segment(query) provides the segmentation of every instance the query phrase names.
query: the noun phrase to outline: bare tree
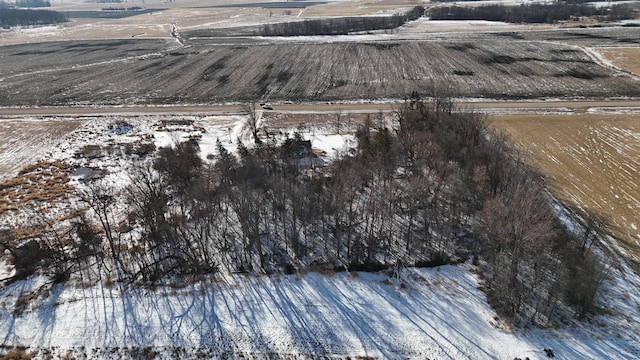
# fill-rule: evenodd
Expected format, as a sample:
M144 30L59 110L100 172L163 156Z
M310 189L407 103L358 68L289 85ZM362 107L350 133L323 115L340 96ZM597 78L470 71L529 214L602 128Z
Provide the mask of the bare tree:
M199 155L199 144L189 141L179 142L170 147L162 148L158 151L158 155L155 160L153 166L158 172L166 178L168 184L177 195L184 195L187 190L195 184L200 176L203 165L203 161Z
M334 118L332 122L334 130L337 134L340 134L343 124L342 125L343 119L343 112L341 108L339 108L334 111Z
M81 195L81 200L88 205L98 219L107 242L109 254L114 263L116 274L121 278L124 274L124 268L121 255L122 246L121 241L121 235L117 230L115 225L117 222L114 210L116 199L115 190L111 187L98 182L89 185Z
M581 250L584 254L588 253L593 245L596 245L601 237L609 235L609 230L612 225L610 220L606 217L593 210L584 209L574 206L569 206L568 208L573 217L581 224L581 232L579 235L580 243L579 245Z
M258 129L259 113L256 107L256 102L246 102L242 104L242 108L243 112L247 115L247 126L256 144L261 142L258 136L259 127Z
M532 272L543 264L543 260L548 257L553 248L553 241L558 238L558 226L556 218L549 205L549 201L540 187L530 182L517 187L511 194L502 194L488 200L477 218L475 233L488 245L487 256L490 264L488 282L490 295L499 311L508 316L516 316L521 310L526 301L531 298L533 290L539 285L533 281L538 277L532 276Z
M593 310L597 294L609 274L610 266L603 263L593 252L588 252L581 254L575 254L570 258L564 260L569 263L569 272L567 282L567 296L570 303L575 306L576 314L580 319L584 317Z
M264 253L261 236L261 226L264 222L266 218L265 211L266 205L264 200L264 196L261 190L245 185L236 188L233 195L229 197L230 205L234 212L240 225L242 233L242 251L241 249L242 262L237 266L246 270L254 269L253 264L254 255L257 255L260 267L264 268L265 262Z

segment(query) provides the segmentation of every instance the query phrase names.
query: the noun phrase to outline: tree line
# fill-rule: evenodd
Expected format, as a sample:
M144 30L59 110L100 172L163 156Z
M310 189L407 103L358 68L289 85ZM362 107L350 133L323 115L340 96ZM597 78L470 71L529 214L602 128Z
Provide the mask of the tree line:
M290 22L270 24L263 25L258 31L258 35L265 36L303 36L326 35L345 35L350 33L390 29L396 28L404 24L409 21L416 20L424 14L424 7L417 6L403 14L388 16L376 16L344 17L308 20L297 22Z
M10 243L15 234L0 234L5 248L15 253L16 264L36 264L59 282L76 275L87 281L99 281L107 278L131 284L158 284L170 279L226 271L265 273L292 273L310 270L358 270L371 271L408 266L434 266L470 261L477 265L489 301L500 314L519 324L545 323L567 304L581 317L590 311L607 270L593 253L594 229L601 229L597 222L589 222L579 234L569 233L558 219L542 176L524 161L507 136L488 127L482 114L458 111L452 101L443 96L427 103L414 94L396 113L393 127L381 117L368 118L355 132L358 146L327 166L318 166L309 144L299 132L279 142L263 138L249 146L239 143L238 154L229 153L219 141L214 162L202 161L196 139L160 149L129 169L130 184L123 190L98 182L86 186L78 212L67 227L44 220L35 262L31 251L27 262ZM37 269L24 265L18 273L26 276Z
M19 8L24 8L47 7L52 6L48 0L18 0L13 4L4 1L0 1L0 9L5 9L18 7Z
M7 8L0 8L0 27L7 28L18 26L26 26L45 25L61 23L68 21L67 17L62 13L54 11L48 10L15 9Z
M597 17L607 21L614 21L631 18L633 14L632 10L629 6L621 5L612 6L611 8L604 7L600 8L588 5L565 2L555 2L551 4L542 4L534 3L517 6L495 5L488 5L476 7L465 7L455 6L433 7L428 10L428 14L432 20L478 20L499 21L513 23L551 23L575 19L582 17Z

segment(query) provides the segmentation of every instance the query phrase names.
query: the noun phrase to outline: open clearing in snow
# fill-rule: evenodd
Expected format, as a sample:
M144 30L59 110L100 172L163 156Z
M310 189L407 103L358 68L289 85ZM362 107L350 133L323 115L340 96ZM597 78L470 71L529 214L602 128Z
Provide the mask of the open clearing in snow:
M556 195L572 204L594 211L607 217L613 225L611 230L619 237L621 247L637 261L640 261L640 112L628 113L593 113L569 115L495 115L490 118L493 126L507 131L524 152L549 176Z

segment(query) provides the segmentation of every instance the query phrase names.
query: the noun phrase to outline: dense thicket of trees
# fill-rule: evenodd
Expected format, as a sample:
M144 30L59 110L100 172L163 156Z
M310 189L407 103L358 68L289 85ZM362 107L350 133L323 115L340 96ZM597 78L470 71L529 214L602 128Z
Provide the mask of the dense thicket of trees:
M47 10L37 10L15 9L4 9L0 8L0 27L4 28L8 28L16 26L26 26L43 25L60 23L68 21L65 15L59 12Z
M309 144L299 133L278 143L265 138L250 147L240 144L238 154L231 154L218 142L216 161L209 163L202 160L195 140L160 149L152 158L139 162L130 172L131 183L122 193L99 183L89 185L82 196L85 210L71 220L72 226L63 229L53 223L46 227L41 239L42 269L61 282L76 272L85 279L115 278L123 282L153 284L174 277L216 272L220 269L255 273L288 272L307 269L372 270L411 265L432 266L469 260L475 262L484 281L489 301L503 315L519 323L544 322L553 316L559 304L571 304L579 316L589 312L606 271L591 250L598 221L586 221L582 238L568 233L558 221L541 175L522 160L505 135L486 126L483 115L457 111L450 100L443 97L427 103L415 95L397 111L393 127L381 117L367 120L355 132L358 148L328 166L317 167ZM10 244L10 234L4 234L2 244Z
M424 7L418 6L402 15L382 16L343 17L322 19L308 20L297 22L292 22L269 24L263 25L259 31L259 35L264 36L302 36L325 35L344 35L355 32L359 32L390 29L396 28L402 25L408 21L414 20L420 17L424 14Z
M608 21L615 21L632 17L632 11L630 7L623 5L617 5L610 8L603 7L599 8L592 6L561 2L557 2L552 4L525 4L518 6L490 5L475 7L446 6L444 7L433 7L428 10L428 14L432 20L479 20L500 21L512 23L551 23L584 17L598 17Z

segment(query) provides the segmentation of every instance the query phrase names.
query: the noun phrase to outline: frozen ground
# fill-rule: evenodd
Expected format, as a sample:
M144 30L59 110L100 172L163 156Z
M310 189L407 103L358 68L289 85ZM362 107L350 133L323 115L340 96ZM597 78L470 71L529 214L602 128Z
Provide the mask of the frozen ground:
M638 312L601 316L580 328L565 324L554 330L513 330L498 320L478 288L478 279L469 264L428 269L404 269L398 278L380 274L355 273L318 274L260 277L229 275L194 283L123 292L118 285L48 287L50 296L31 299L19 315L15 315L14 302L44 284L40 279L19 282L0 290L3 300L0 304L0 333L4 344L27 346L29 351L49 349L55 354L87 355L91 357L114 358L126 357L129 351L150 347L164 358L170 358L177 348L182 350L180 357L241 358L310 358L324 356L331 358L360 357L383 359L405 358L416 359L545 359L544 348L553 349L557 359L631 359L640 356L636 335L638 320ZM612 299L629 310L620 298Z

